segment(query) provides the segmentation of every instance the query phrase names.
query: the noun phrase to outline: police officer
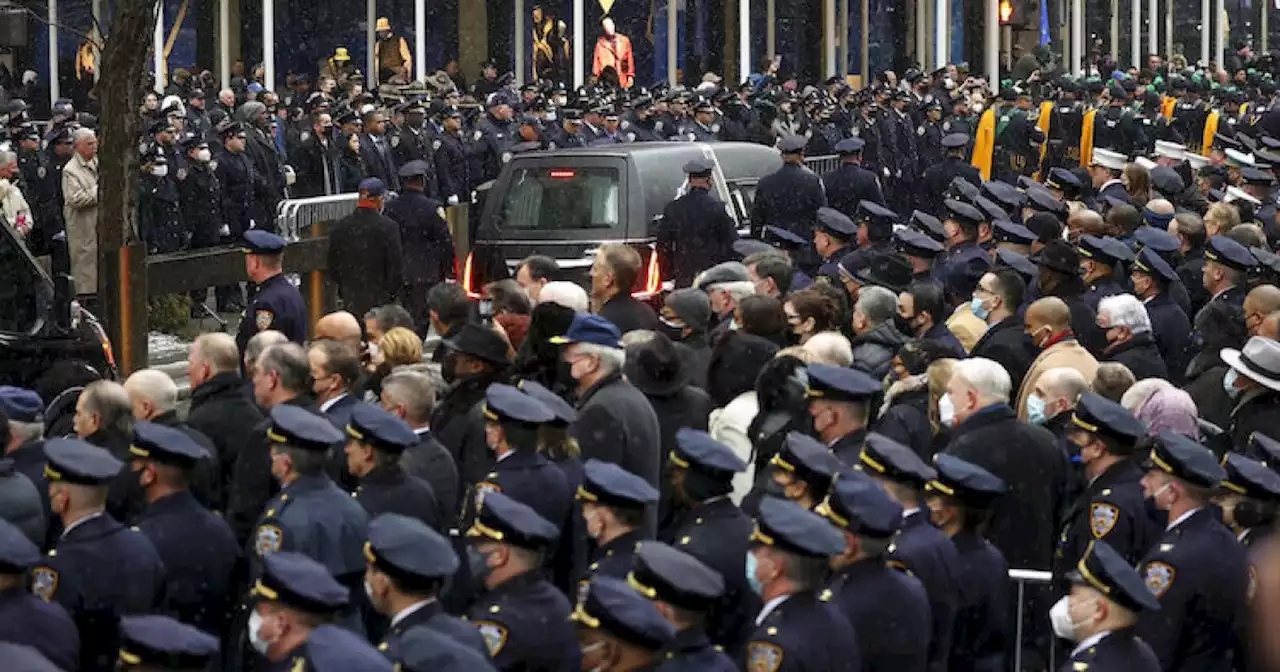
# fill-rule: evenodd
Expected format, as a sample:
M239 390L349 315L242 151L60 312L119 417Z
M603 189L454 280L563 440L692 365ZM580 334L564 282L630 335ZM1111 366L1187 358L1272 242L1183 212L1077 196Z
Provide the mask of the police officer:
M42 558L38 548L21 530L6 520L0 519L0 640L32 647L62 670L76 669L79 661L79 639L75 624L62 605L42 600L28 592L28 570L40 563Z
M812 232L818 208L826 205L826 199L820 179L804 166L804 138L799 136L786 136L778 143L784 164L778 171L760 179L752 206L751 221L753 236L759 238L765 226L774 225L796 234L808 241L812 239ZM812 251L802 249L798 263L800 268L810 275L818 268L818 258Z
M849 620L857 634L859 648L868 670L897 670L923 672L927 666L928 647L920 645L932 637L928 598L921 582L907 571L903 563L887 561L888 548L902 523L902 507L863 474L838 479L829 495L815 510L843 533L845 549L831 560L832 575L824 592Z
M1132 110L1128 105L1127 92L1117 84L1109 86L1110 100L1107 107L1095 113L1093 146L1099 148L1108 148L1126 156L1134 154L1145 146L1145 139L1141 137L1140 125L1135 121Z
M936 479L936 471L924 463L919 456L906 446L873 431L867 436L858 467L882 486L889 495L903 507L903 528L889 548L890 559L899 561L921 579L929 599L932 619L932 635L929 646L929 670L936 672L947 670L953 639L954 617L961 598L961 589L956 583L961 564L955 545L937 528L930 523L929 511L922 511L919 504L926 485Z
M853 671L862 669L862 655L854 629L842 612L824 596L821 583L831 559L845 550L845 541L841 533L825 519L795 503L766 496L761 502L756 527L750 538L746 574L753 588L766 603L755 619L756 626L744 650L744 669L789 672L803 670Z
M470 150L472 184L468 187L472 189L478 185L496 178L507 158L511 145L518 141L518 134L513 120L513 111L510 99L502 92L491 94L487 102L487 111L475 124L472 136L473 144Z
M790 431L785 436L779 449L768 461L769 469L756 471L763 474L764 483L757 483L757 490L795 502L808 509L812 509L828 495L834 479L848 470L840 461L817 440L803 433ZM749 495L742 503L747 510L758 510L758 499Z
M644 94L632 99L631 104L631 118L623 120L622 127L625 132L632 135L634 142L654 142L664 140L662 127L654 111L654 103L652 95ZM561 112L566 113L570 110L566 109Z
M1062 76L1058 82L1059 93L1057 102L1053 106L1050 114L1044 164L1041 168L1042 174L1047 174L1052 167L1075 166L1080 163L1083 121L1086 106L1077 99L1081 91L1076 82L1068 76Z
M500 669L536 669L551 672L570 672L579 668L578 646L569 619L572 609L566 597L544 578L541 571L541 557L555 542L558 527L537 514L535 510L496 490L486 495L474 523L466 532L468 565L472 575L482 580L486 591L466 610L466 617L480 632L496 667Z
M929 236L914 229L902 229L893 233L892 243L894 251L908 262L912 266L911 282L930 281L942 284L945 279L940 277L937 271L940 267L934 264L944 250L943 244ZM916 210L913 216L932 217Z
M146 245L149 254L156 254L173 252L186 247L190 239L189 230L184 226L182 207L176 179L169 172L171 167L165 154L158 145L149 145L144 150L140 159L142 177L139 182L138 229L139 236Z
M646 537L643 523L647 509L655 508L658 500L658 491L643 479L626 471L616 464L590 458L584 465L583 478L576 495L586 526L587 535L596 543L584 576L579 581L580 590L592 576L609 576L624 579L632 564L632 558L639 542Z
M309 118L311 128L299 131L297 143L290 150L290 162L297 172L297 180L290 191L293 198L309 198L340 193L340 173L339 150L335 142L333 116L327 111L313 111Z
M1083 296L1084 302L1096 313L1101 299L1127 292L1123 284L1123 264L1134 259L1133 254L1129 247L1122 242L1109 236L1103 237L1084 235L1078 240L1077 249L1081 257L1081 276L1085 283L1086 290Z
M369 525L369 538L364 547L366 565L365 580L369 588L371 606L390 620L390 625L378 648L394 660L404 655L404 648L413 648L413 640L424 639L436 644L442 637L446 643L439 645L465 661L488 664L488 653L483 638L472 625L444 612L437 598L445 582L453 576L459 565L458 557L447 539L415 518L388 512L373 519ZM465 649L465 653L454 653L457 648Z
M856 218L859 202L866 200L883 206L884 200L879 181L874 173L863 166L863 151L867 144L865 140L855 137L840 141L835 147L841 159L841 166L821 178L829 206L852 218Z
M256 668L274 672L290 672L294 670L322 670L331 668L317 660L340 655L344 656L339 668L376 671L392 670L391 663L360 637L341 627L318 624L328 622L349 605L349 592L316 560L300 553L281 551L264 557L261 575L253 584L249 595L253 603L246 640L261 657L255 656ZM317 661L308 669L308 659Z
M37 204L38 188L47 171L47 157L40 151L41 143L41 136L39 130L32 125L25 125L21 130L17 138L17 148L19 172L20 176L19 185L25 198L30 206Z
M470 153L470 141L462 130L463 116L458 107L454 106L445 108L441 114L442 134L433 144L434 159L440 197L446 205L453 206L465 201L469 203L472 185L471 167L467 157Z
M582 653L582 666L591 669L609 669L628 670L659 669L657 663L663 659L662 652L673 644L676 634L675 627L662 615L654 604L625 581L608 577L598 577L591 581L569 619L575 624L578 645Z
M691 142L719 142L720 125L715 122L716 108L708 98L699 98L693 105L693 119L680 128L680 134L687 140Z
M300 292L283 274L282 266L285 241L275 234L258 230L251 230L243 234L243 240L248 278L257 284L257 292L241 320L236 339L240 351L244 352L250 338L256 333L270 329L282 332L292 341L300 344L305 341L307 326L305 309Z
M871 417L871 399L882 391L881 383L861 370L815 363L808 366L809 380L809 413L814 418L813 427L818 436L825 444L825 448L847 467L851 467L858 462L860 452L867 433L866 419Z
M733 244L738 238L735 222L729 214L725 205L710 194L714 164L707 159L694 159L684 165L689 187L688 192L665 206L657 237L660 253L668 268L663 275L673 279L677 288L690 286L698 272L722 262L734 259Z
M1142 480L1144 495L1169 516L1168 528L1138 566L1139 573L1160 603L1160 609L1143 612L1139 620L1136 633L1149 643L1165 671L1195 670L1210 672L1232 670L1238 648L1237 634L1245 627L1239 620L1246 614L1248 578L1246 553L1209 505L1211 495L1227 476L1211 451L1193 440L1165 429L1146 443L1151 447L1145 465L1147 473Z
M559 111L560 121L559 125L548 129L548 148L553 149L560 149L586 146L586 142L581 134L582 126L582 111L576 108L568 107Z
M432 158L431 153L432 141L425 124L426 110L420 101L415 100L407 103L402 109L405 121L398 128L398 133L392 140L392 155L398 168L414 160L430 162ZM435 195L434 180L430 180L428 193Z
M1083 553L1089 542L1095 539L1106 540L1114 550L1134 563L1143 557L1159 536L1158 526L1144 501L1141 482L1142 472L1131 459L1137 442L1146 435L1146 427L1122 406L1087 390L1080 398L1067 429L1067 437L1078 451L1088 485L1067 511L1055 556L1055 575L1060 581Z
M962 566L955 579L961 591L952 639L951 656L953 670L1002 670L1008 668L1009 652L1015 645L1008 590L1008 565L1003 556L982 534L989 521L992 504L1007 490L1004 481L979 466L947 454L937 454L933 460L938 476L926 486L926 498L932 521L953 541Z
M1223 510L1223 520L1235 533L1241 545L1247 549L1260 548L1264 542L1273 536L1273 524L1280 499L1280 475L1268 468L1263 462L1233 452L1226 455L1222 463L1228 477L1223 483L1223 491L1214 502ZM1260 439L1275 444L1272 440L1256 432L1253 436L1256 442Z
M1150 320L1154 337L1172 381L1180 383L1185 368L1192 329L1187 313L1175 301L1172 295L1174 285L1181 287L1180 279L1173 267L1149 245L1144 245L1138 252L1130 271L1130 278L1135 294L1144 304ZM1154 228L1143 226L1140 231Z
M758 596L748 587L745 575L739 569L747 550L747 540L752 528L751 520L735 505L729 495L733 492L735 476L746 472L746 464L727 446L714 440L705 432L681 427L676 434L676 443L668 457L669 475L678 513L660 533L659 538L677 549L693 556L720 574L725 581L725 589L709 616L706 629L713 642L731 651L738 651L751 617L759 608Z
M978 242L979 227L987 221L985 215L978 209L968 203L954 199L947 199L944 205L943 225L946 236L944 243L947 250L941 261L943 278L953 269L965 266L975 260L982 264L990 265L990 257Z
M921 167L936 165L942 161L943 149L941 142L944 136L942 128L942 105L935 99L930 99L924 103L924 118L916 130L916 141L919 158L919 163Z
M223 190L222 210L229 228L229 237L235 240L265 221L267 213L260 208L255 196L255 186L259 180L257 169L245 152L247 137L243 126L237 123L228 123L221 126L218 132L221 142L217 157L216 173Z
M947 190L956 178L960 178L975 186L982 184L981 173L967 160L969 136L961 133L951 133L941 138L940 143L946 155L940 162L927 162L921 188L917 190L915 203L917 208L937 217L945 215L944 201Z
M731 659L709 639L706 630L709 612L718 604L724 593L725 584L721 575L691 555L656 541L641 542L635 555L634 568L627 576L627 583L639 593L654 602L660 612L675 629L674 640L662 657L663 661L659 669L669 672L692 672L706 670L713 672L731 672L736 669Z
M1209 303L1224 302L1242 310L1246 290L1244 280L1257 263L1256 257L1244 246L1227 236L1216 235L1209 238L1205 245L1204 256L1203 284L1210 297Z
M205 670L216 657L219 650L218 639L206 631L167 616L157 615L138 615L121 618L120 629L121 646L118 655L119 670L126 672L160 669Z
M404 288L400 293L401 300L417 324L429 324L429 311L425 298L432 287L453 275L455 263L454 245L441 201L426 194L427 177L429 169L426 162L414 160L404 164L399 171L403 189L399 196L386 203L383 214L398 225L403 259Z
M419 438L404 421L379 407L368 404L357 404L352 407L349 421L345 428L347 439L345 449L347 469L360 480L353 496L372 518L385 513L396 513L415 518L429 526L439 529L446 522L438 519L438 505L430 484L405 472L399 464L404 451L418 444Z
M1160 610L1161 606L1149 586L1127 560L1102 540L1091 541L1084 554L1067 577L1071 584L1070 594L1060 599L1049 613L1056 634L1077 644L1060 669L1064 671L1090 670L1130 670L1134 672L1155 672L1164 669L1136 625Z
M189 488L191 475L202 461L210 459L208 452L183 431L147 422L137 422L131 448L131 468L143 491L147 504L135 521L137 526L151 541L164 564L166 575L166 614L208 632L221 632L226 624L227 608L230 604L232 573L240 554L235 538L226 521L202 507Z
M72 617L81 635L79 669L88 672L105 672L113 669L118 647L117 629L119 617L127 613L147 613L160 606L164 593L165 569L155 548L144 534L125 527L105 512L108 487L124 466L106 451L76 439L54 439L45 442L51 507L64 529L53 550L31 572L32 592L45 600L60 603Z
M820 259L819 276L825 276L833 279L838 277L838 263L851 251L846 244L858 233L858 226L848 217L839 211L828 207L821 207L817 212L816 223L812 236L814 248Z

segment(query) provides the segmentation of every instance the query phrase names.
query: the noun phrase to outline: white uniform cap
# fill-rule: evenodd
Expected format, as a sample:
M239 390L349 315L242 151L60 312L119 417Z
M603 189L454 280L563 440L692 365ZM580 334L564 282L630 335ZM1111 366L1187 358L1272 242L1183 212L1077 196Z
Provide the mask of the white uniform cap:
M1193 170L1197 170L1209 164L1209 158L1205 156L1188 152L1185 154L1185 158Z
M1126 163L1126 157L1119 153L1111 150L1099 148L1094 148L1092 156L1092 165L1100 165L1113 170L1123 170Z
M1235 149L1229 148L1225 150L1225 156L1227 163L1231 164L1238 167L1247 165L1254 166L1255 162L1253 155L1245 153Z
M1187 148L1183 145L1167 141L1157 140L1154 146L1155 154L1162 157L1174 159L1179 161L1183 160Z
M1257 207L1261 205L1261 201L1245 192L1240 188L1233 186L1228 186L1223 200L1228 203L1239 200L1242 200L1250 203Z
M1154 161L1145 157L1137 157L1134 162L1138 165L1150 170L1156 167L1157 165Z

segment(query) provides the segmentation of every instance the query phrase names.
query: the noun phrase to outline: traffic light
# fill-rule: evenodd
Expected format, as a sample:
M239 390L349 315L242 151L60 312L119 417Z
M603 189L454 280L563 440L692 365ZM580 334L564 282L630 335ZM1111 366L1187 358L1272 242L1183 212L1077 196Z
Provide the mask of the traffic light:
M1010 23L1013 17L1014 10L1013 3L1009 0L1000 0L999 7L999 21L1001 25L1006 25Z

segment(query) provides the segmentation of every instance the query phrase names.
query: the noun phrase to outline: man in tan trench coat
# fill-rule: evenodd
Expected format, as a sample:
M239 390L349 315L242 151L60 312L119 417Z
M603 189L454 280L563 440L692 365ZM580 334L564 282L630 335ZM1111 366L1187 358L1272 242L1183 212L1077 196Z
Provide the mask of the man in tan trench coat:
M1032 364L1019 390L1015 410L1022 421L1027 419L1026 399L1035 389L1038 378L1046 372L1055 368L1070 368L1078 371L1091 386L1097 373L1098 362L1076 339L1070 328L1070 310L1066 303L1055 297L1046 297L1036 301L1028 307L1024 320L1027 332L1040 352Z
M97 155L98 141L94 132L88 129L78 129L74 135L74 154L63 170L62 183L64 195L64 214L66 225L66 233L71 269L76 295L96 295L98 291L98 250L97 229L99 162Z

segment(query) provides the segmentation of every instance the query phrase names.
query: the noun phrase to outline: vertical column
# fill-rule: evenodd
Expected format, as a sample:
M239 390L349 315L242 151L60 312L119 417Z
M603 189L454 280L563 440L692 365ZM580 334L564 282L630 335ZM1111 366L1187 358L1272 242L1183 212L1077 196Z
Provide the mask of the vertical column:
M573 0L572 10L573 14L573 57L574 61L573 70L573 81L574 87L581 87L585 80L585 24L585 15L584 0Z
M928 0L916 0L915 7L915 60L923 68L927 65L928 43Z
M1158 0L1149 0L1148 7L1148 53L1159 53L1159 42L1158 38L1159 28Z
M1119 32L1120 0L1111 0L1111 13L1109 43L1109 49L1119 64L1121 58L1119 42Z
M767 23L766 30L766 55L771 59L775 57L777 53L776 34L776 0L766 0L766 19Z
M274 0L263 0L262 7L262 30L263 62L267 88L273 88L275 67L274 58ZM371 74L366 80L372 82Z
M680 60L678 34L679 28L678 3L674 0L667 0L666 15L666 26L667 42L666 46L667 64L667 76L668 84L674 87L677 83ZM693 11L692 3L688 4L685 11Z
M752 64L750 50L750 0L739 0L738 4L739 34L739 81L745 80L752 72Z
M164 2L159 2L156 7L155 22L153 33L153 73L155 81L155 89L158 94L163 94L166 87L166 75L164 47L165 38L164 21Z
M1268 51L1269 35L1269 1L1263 1L1260 4L1261 17L1260 15L1261 50L1264 52Z
M1072 60L1070 71L1077 76L1081 76L1083 69L1083 62L1086 56L1084 48L1084 13L1083 0L1072 0Z
M49 67L49 90L51 106L60 96L58 41L58 17L57 0L47 0L48 49Z
M949 60L950 52L950 38L949 34L950 22L950 12L948 0L935 0L934 14L935 24L934 70L947 66Z
M427 73L425 53L426 49L426 33L425 0L414 0L415 43L414 58L414 80L425 80Z
M1224 4L1224 0L1215 0L1215 13L1214 20L1216 41L1215 44L1215 58L1218 68L1222 68L1224 63L1225 47L1227 25Z
M862 82L862 86L866 87L870 83L871 74L869 71L869 0L860 0L860 7L861 11L860 22L860 55ZM994 2L997 0L988 0L988 2Z
M377 14L376 0L366 0L366 63L365 80L371 88L375 88L378 81L378 72L375 57L375 47L376 43L375 30ZM264 52L267 39L274 39L264 36ZM265 3L263 9L265 17L267 10L267 6ZM272 73L268 69L268 78ZM268 4L274 0L267 0ZM271 60L274 61L274 53Z
M994 90L999 88L999 54L1000 50L999 23L999 0L985 0L984 43L984 69L986 78Z
M96 34L99 41L103 40L103 34L101 29L102 15L102 0L92 0L91 8L94 25L98 30L90 32ZM102 56L101 49L94 47L92 50L95 65L93 74L95 83L99 80L101 71L100 65Z
M838 30L839 34L838 65L837 74L842 78L846 78L849 73L850 50L849 37L850 21L849 23L850 0L839 0L838 9Z
M514 0L514 69L516 85L523 85L531 71L529 65L526 61L526 54L525 44L530 35L526 35L525 12L525 0ZM415 0L420 3L425 0Z
M231 65L232 61L231 54L230 5L234 0L218 0L218 38L219 60L219 82L222 87L228 87L231 75ZM206 91L206 96L217 99L218 92L212 92Z
M1131 0L1131 65L1139 69L1142 67L1141 48L1141 4L1142 0Z
M1173 54L1174 30L1174 22L1175 0L1166 0L1165 24L1164 27L1164 54L1167 56Z
M823 0L823 23L824 45L824 71L827 78L836 75L836 61L837 57L835 0Z
M1200 0L1201 7L1200 30L1201 43L1200 48L1200 62L1207 64L1210 58L1210 42L1212 25L1210 4L1211 0ZM1269 2L1272 0L1265 0Z

